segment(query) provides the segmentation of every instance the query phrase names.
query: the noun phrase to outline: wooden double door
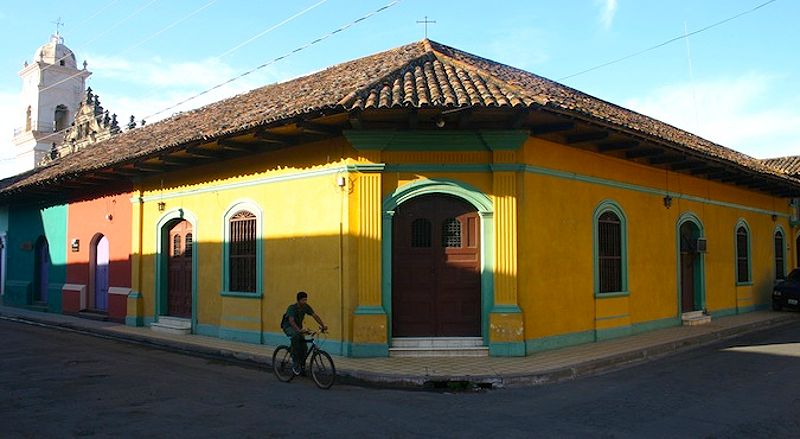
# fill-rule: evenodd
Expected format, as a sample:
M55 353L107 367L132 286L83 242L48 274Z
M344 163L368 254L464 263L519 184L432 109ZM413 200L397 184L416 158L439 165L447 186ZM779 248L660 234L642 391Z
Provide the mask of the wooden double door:
M478 213L474 207L457 197L436 194L417 197L398 206L393 218L392 293L392 333L394 337L472 337L481 335L481 322L480 223Z

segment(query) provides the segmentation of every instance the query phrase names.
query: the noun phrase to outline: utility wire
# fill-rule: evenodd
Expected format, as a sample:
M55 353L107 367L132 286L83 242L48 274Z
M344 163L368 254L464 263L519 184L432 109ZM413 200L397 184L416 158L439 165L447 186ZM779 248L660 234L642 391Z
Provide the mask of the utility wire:
M559 78L558 81L562 81L571 78L605 67L609 66L659 48L674 42L705 31L721 25L754 12L778 0L769 0L750 9L715 23L694 31L677 36L661 43L625 56L604 63L578 72L570 75Z
M258 66L194 95L187 98L173 105L151 114L143 119L147 119L175 108L242 78L288 57L322 41L359 23L373 16L398 4L401 0L395 0L390 3L375 10L349 23L310 42Z

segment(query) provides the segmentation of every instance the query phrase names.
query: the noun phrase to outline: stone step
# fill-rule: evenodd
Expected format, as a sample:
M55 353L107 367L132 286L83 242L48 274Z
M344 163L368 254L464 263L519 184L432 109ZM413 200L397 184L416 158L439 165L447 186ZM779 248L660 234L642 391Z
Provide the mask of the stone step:
M159 316L158 321L151 324L151 329L157 332L165 333L175 335L186 335L191 333L191 319L167 316Z
M484 357L488 356L488 347L434 348L399 348L393 347L389 349L389 357Z
M706 314L702 311L694 311L692 312L683 313L681 317L683 325L688 326L694 326L707 324L711 322L711 316Z
M466 348L483 347L484 343L482 337L396 337L391 340L391 348L410 348L427 349L450 348Z
M108 321L108 314L104 312L100 311L84 310L86 311L79 311L78 314L80 317L92 320L101 321Z

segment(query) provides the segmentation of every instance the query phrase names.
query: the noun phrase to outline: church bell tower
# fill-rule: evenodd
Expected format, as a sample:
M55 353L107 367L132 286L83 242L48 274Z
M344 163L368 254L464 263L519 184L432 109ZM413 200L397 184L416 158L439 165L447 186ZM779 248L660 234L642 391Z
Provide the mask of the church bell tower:
M17 127L14 132L15 164L17 173L25 172L36 167L53 149L53 145L60 146L64 139L64 130L70 126L85 94L85 81L92 74L87 70L85 60L81 69L78 68L74 53L64 45L62 36L58 32L51 36L50 40L36 51L31 63L26 62L24 66L18 73L22 81L21 105Z

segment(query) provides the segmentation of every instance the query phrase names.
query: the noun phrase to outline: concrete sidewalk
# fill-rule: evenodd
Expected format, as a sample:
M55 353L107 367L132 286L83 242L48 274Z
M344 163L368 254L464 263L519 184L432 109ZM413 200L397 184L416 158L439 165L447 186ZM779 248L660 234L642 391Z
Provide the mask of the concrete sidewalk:
M486 387L523 386L554 382L598 373L649 360L730 337L800 321L800 313L759 311L739 315L714 319L710 324L699 326L678 326L626 337L536 353L526 357L467 357L387 358L353 358L333 356L340 382L387 387L424 387L457 382ZM271 356L274 346L249 344L196 335L177 336L155 332L150 329L57 314L45 313L0 305L0 319L75 331L122 341L133 342L173 351L261 366L271 367Z

